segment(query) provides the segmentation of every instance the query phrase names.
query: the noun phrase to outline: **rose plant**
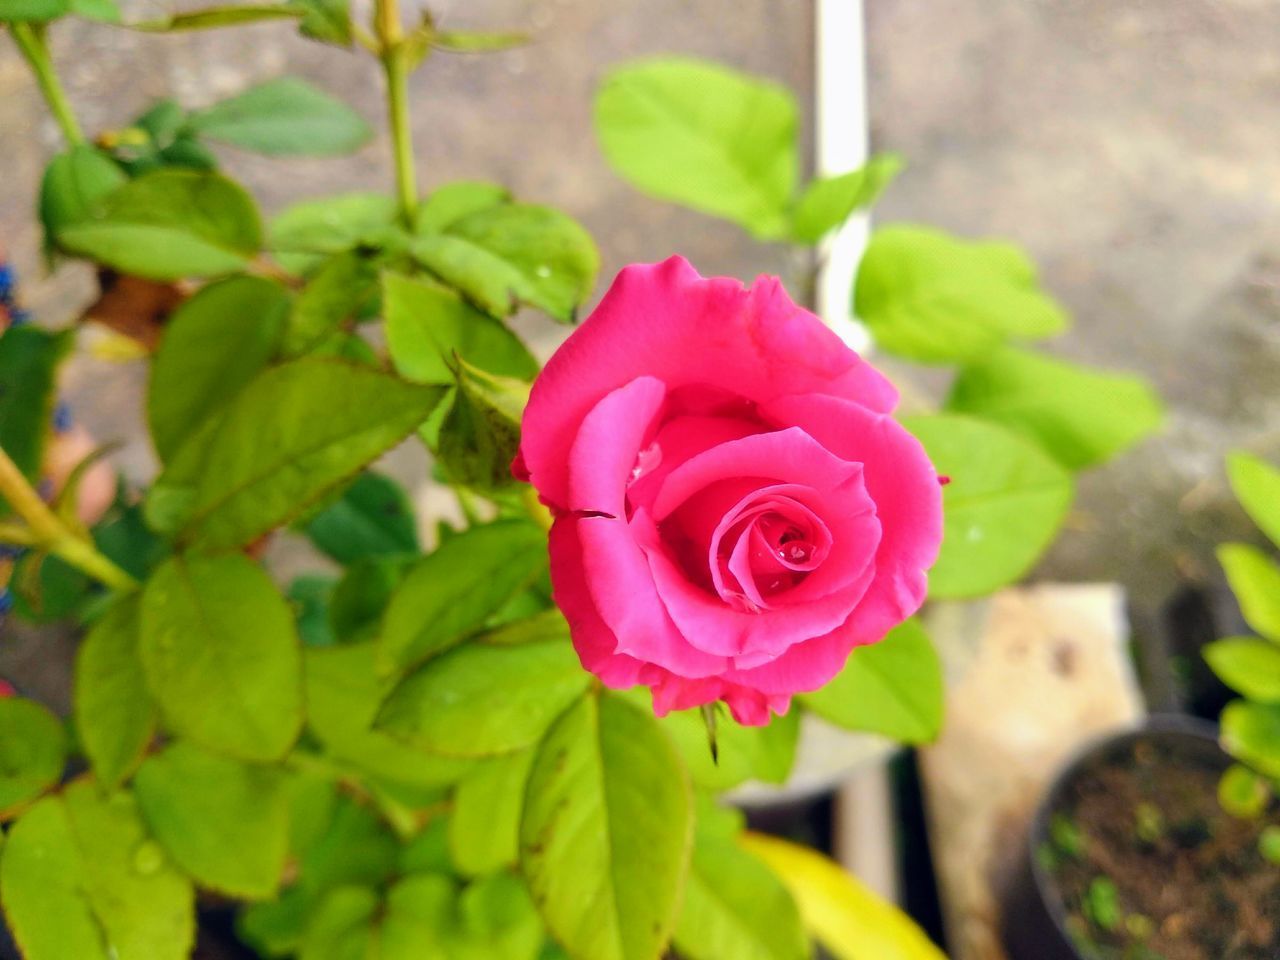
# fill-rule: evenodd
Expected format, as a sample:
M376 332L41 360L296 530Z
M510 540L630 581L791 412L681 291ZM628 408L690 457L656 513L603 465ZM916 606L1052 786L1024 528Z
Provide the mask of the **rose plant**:
M718 796L748 779L786 780L802 710L908 743L931 738L941 719L941 671L914 613L926 595L973 596L1020 578L1051 539L1071 498L1069 470L1118 452L1151 427L1156 403L1139 383L1077 370L1004 344L1063 325L1023 256L1000 244L968 245L922 230L880 234L858 283L859 308L884 347L964 363L948 414L895 421L896 389L767 277L751 285L700 276L682 259L629 267L543 371L506 321L522 306L571 324L594 290L599 255L577 221L485 182L445 183L419 196L408 129L407 75L434 52L501 49L523 38L404 23L393 0L378 0L367 28L338 0L202 9L128 27L162 32L291 19L313 40L373 52L384 75L396 169L395 196L359 192L297 204L264 226L252 198L220 169L211 141L274 155L340 153L368 139L364 119L299 80L276 80L199 111L161 100L128 127L86 139L55 73L46 37L64 15L120 22L113 0L0 0L0 19L29 64L68 143L44 174L39 206L50 264L78 258L97 267L102 296L85 312L149 365L145 423L161 468L146 491L122 486L104 516L86 525L77 511L80 469L48 500L39 491L58 370L75 335L28 326L0 335L0 541L22 550L10 584L24 620L72 620L86 629L75 660L70 725L31 698L0 698L0 907L25 960L167 960L191 955L199 910L235 909L238 935L262 956L618 960L801 960L820 942L840 960L937 957L919 930L818 855L750 833ZM892 163L796 188L795 108L786 92L719 69L680 61L653 91L633 102L653 73L615 75L597 110L607 153L637 180L662 157L685 201L739 220L763 237L811 244L875 196ZM467 523L419 523L408 495L374 464L404 441L425 443ZM328 565L281 585L261 559L274 540L307 540ZM690 97L701 147L665 135L671 97ZM750 96L753 109L725 109L724 97Z

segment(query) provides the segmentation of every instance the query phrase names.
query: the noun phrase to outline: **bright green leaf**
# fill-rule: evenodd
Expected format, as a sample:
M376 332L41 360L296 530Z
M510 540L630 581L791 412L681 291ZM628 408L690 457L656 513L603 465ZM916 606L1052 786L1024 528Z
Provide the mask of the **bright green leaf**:
M382 280L388 347L397 370L408 379L419 383L451 384L454 380L453 368L455 355L491 373L530 379L538 370L537 362L518 338L497 320L474 309L453 291L431 280L413 279L396 273L384 273Z
M934 740L942 724L944 691L941 663L926 632L917 620L911 619L895 628L880 642L854 649L841 673L826 686L816 692L802 695L800 702L826 719L848 729L881 734L903 743L919 744Z
M792 93L780 85L709 62L671 56L617 67L606 77L595 99L594 124L605 156L616 171L635 186L651 195L734 221L762 239L784 236L788 225L787 211L795 187L799 162L797 148L798 110Z
M462 53L502 51L529 43L530 39L528 34L520 32L481 32L459 31L440 31L431 33L431 46L445 51Z
M893 225L875 230L860 266L855 293L855 312L868 326L877 345L885 351L924 363L944 363L981 357L1010 338L1028 339L1049 336L1065 329L1069 321L1062 308L1038 287L1034 266L1018 249L1005 243L964 241L928 227Z
M1228 768L1220 779L1217 792L1220 804L1226 812L1233 816L1245 819L1256 819L1267 811L1273 796L1273 790L1268 781L1252 769L1239 764L1234 764Z
M809 960L811 950L795 904L786 888L763 863L743 850L734 839L698 829L684 902L675 932L675 944L681 956L693 960Z
M437 459L450 482L486 492L513 485L511 465L519 447L522 415L529 396L529 385L513 378L493 376L459 359L457 363L457 387L436 446Z
M387 610L380 642L380 658L387 664L405 668L441 651L482 627L487 619L528 586L546 567L546 538L536 526L524 522L506 521L477 527L444 541L434 552L421 559L404 580Z
M425 753L371 726L381 704L393 681L380 681L374 669L374 649L370 643L307 650L305 660L308 724L315 736L335 758L381 777L418 786L439 786L457 781L470 768L467 762Z
M0 338L0 446L29 481L36 482L42 465L50 418L53 410L57 368L74 343L74 335L70 333L52 333L30 326L8 329ZM0 496L0 514L7 512L7 505Z
M1252 700L1271 703L1280 703L1280 645L1253 637L1235 637L1216 641L1206 646L1203 651L1206 660L1216 675L1228 686Z
M207 285L180 306L170 318L153 362L147 400L147 412L153 443L162 461L169 461L194 429L220 410L265 368L279 346L289 306L289 296L279 284L258 277L236 276Z
M309 351L343 329L345 325L360 313L378 293L377 271L367 259L355 253L349 252L336 255L321 265L295 300L289 319L284 345L286 354L296 356Z
M397 207L393 197L376 193L351 193L301 202L288 208L270 222L268 244L272 250L293 253L322 254L338 254L351 250L384 231L395 221Z
M353 38L349 0L289 0L293 5L303 13L299 31L305 36L323 42L345 47L350 46Z
M468 876L481 876L498 871L517 862L519 827L525 789L534 755L531 748L484 760L460 781L454 794L453 813L449 820L448 837L451 856L459 871Z
M554 719L588 687L591 678L582 668L572 647L560 641L501 647L472 643L437 657L404 679L389 696L377 719L377 728L418 747L448 756L476 757L519 750L535 742Z
M613 696L584 696L559 719L539 745L527 790L521 830L521 867L547 926L575 960L654 960L663 954L675 923L691 851L693 809L690 788L673 747L649 714Z
M842 224L856 211L871 206L903 167L902 158L895 154L887 153L874 155L861 168L842 175L818 178L810 182L799 197L792 215L791 236L795 241L806 244L815 244L829 232Z
M836 863L814 851L784 840L750 832L739 841L747 852L761 859L787 887L799 908L804 925L837 960L946 960L945 956L907 915L879 897Z
M43 22L56 19L70 12L70 3L66 0L0 0L0 22Z
M1280 548L1280 470L1256 457L1239 451L1228 457L1227 468L1233 492L1251 518L1276 546Z
M125 173L111 158L96 148L82 143L55 157L47 167L41 184L39 206L40 218L45 231L47 249L54 246L57 233L64 228L90 218L107 197L127 180Z
M413 256L429 270L495 317L507 317L522 303L535 306L562 322L573 322L578 307L589 297L599 266L599 255L589 234L577 222L552 208L521 204L505 204L482 209L453 221L444 233L420 233L411 248Z
M1234 701L1226 707L1221 716L1221 735L1224 748L1234 756L1270 778L1280 778L1280 704L1267 704L1242 701Z
M418 552L419 545L413 508L406 493L396 482L380 473L366 471L358 476L338 500L312 518L305 527L306 534L317 548L340 563L347 564L369 557Z
M349 153L364 145L372 137L372 130L364 120L348 106L298 78L284 77L262 83L234 97L191 115L191 127L205 137L268 155L331 155Z
M1256 632L1271 640L1280 642L1280 565L1261 550L1245 544L1226 544L1218 548L1217 555L1246 622Z
M114 0L70 0L69 8L71 13L79 17L104 23L117 24L122 21L122 14Z
M775 716L765 727L746 727L738 724L721 711L717 713L716 734L717 756L713 756L707 729L701 710L673 711L657 721L677 747L695 785L704 789L725 791L752 779L781 785L789 775L794 761L800 726L800 711L794 709L784 716ZM651 698L645 691L639 690L625 695L643 709L650 710Z
M1024 350L1006 348L994 352L961 369L947 401L946 409L998 422L1039 442L1047 452L1069 469L1081 469L1110 459L1157 429L1163 417L1163 405L1146 380L1136 376L1106 373Z
M0 820L7 819L25 805L56 784L62 775L67 746L62 724L48 709L33 701L16 697L0 698Z
M58 243L70 251L129 274L160 280L214 276L244 269L262 245L261 224L252 200L242 188L220 175L176 168L161 169L129 182L106 198L99 212L90 218L62 229L57 236Z
M81 645L76 657L73 707L78 739L98 779L110 788L116 786L137 767L156 729L156 708L147 687L138 651L141 631L138 600L132 597L118 600L89 632Z
M177 14L167 18L130 24L132 29L148 32L183 32L243 25L282 19L297 19L300 15L300 10L287 4L247 4L241 5L208 7Z
M481 181L456 181L439 186L419 204L414 218L417 232L420 236L445 231L459 220L471 214L511 202L511 196L505 188L497 184Z
M444 391L440 388L415 385L376 370L327 359L305 358L268 369L235 397L209 437L193 436L181 449L150 494L177 503L163 525L182 531L184 537L212 548L240 546L301 514L306 508L409 434L429 415Z
M244 899L266 899L275 893L284 869L288 845L288 799L283 776L277 768L247 764L200 750L194 744L179 742L144 761L135 779L135 788L144 819L152 833L179 866L204 887Z
M1050 544L1065 517L1075 492L1071 476L1036 445L1000 426L960 415L911 417L903 423L922 442L940 476L950 478L943 495L944 537L939 559L929 574L930 596L937 599L969 597L988 593L1022 577Z
M281 758L296 738L302 723L301 661L299 641L291 610L265 572L241 553L214 557L174 557L161 566L148 581L142 603L140 655L150 689L170 730L210 748L252 761Z

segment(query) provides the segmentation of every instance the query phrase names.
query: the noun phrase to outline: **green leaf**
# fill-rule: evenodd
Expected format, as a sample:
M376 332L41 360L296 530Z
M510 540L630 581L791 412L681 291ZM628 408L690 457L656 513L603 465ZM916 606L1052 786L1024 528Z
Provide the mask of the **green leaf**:
M104 23L119 24L122 20L122 14L114 0L70 0L70 12L79 17Z
M1082 469L1108 460L1156 430L1163 419L1163 407L1158 396L1145 380L1136 376L1106 373L1023 350L1005 347L961 369L945 406L949 410L991 420L1038 441L1052 456L1069 469Z
M422 383L453 384L455 355L481 368L500 375L529 378L536 374L539 366L522 342L499 321L474 309L453 291L433 281L416 279L393 273L383 273L382 284L388 346L394 366L407 379Z
M662 955L674 927L691 851L693 809L689 785L673 748L650 715L613 696L581 697L556 723L539 745L528 785L521 828L521 865L547 926L575 960L655 960Z
M815 692L802 695L801 702L822 717L847 729L881 734L902 743L917 744L931 742L940 732L944 707L944 691L941 663L926 632L917 620L911 619L896 627L881 642L853 649L844 669L826 686Z
M300 16L299 10L287 4L250 4L244 5L208 7L174 15L168 18L129 24L132 29L148 32L181 32L243 25L282 19L295 19Z
M58 243L67 249L125 273L160 280L174 280L189 276L208 277L243 270L262 245L261 224L252 200L240 186L217 174L168 167L132 180L106 198L100 211L90 218L62 229L57 236Z
M590 296L599 267L599 254L589 234L578 222L552 208L522 204L508 204L484 208L453 221L443 233L420 233L411 248L413 256L429 270L494 317L507 317L522 303L537 307L561 322L573 322L578 307Z
M418 235L424 235L447 231L454 223L471 214L509 203L511 199L509 192L500 185L483 181L456 181L439 186L418 206L414 220Z
M284 346L287 355L296 356L311 350L328 338L341 331L348 322L355 318L378 293L377 271L367 259L350 252L336 255L320 266L295 301L289 320Z
M303 13L299 31L305 36L323 42L339 46L350 46L353 39L349 0L291 0L292 4Z
M553 720L588 687L591 678L581 667L572 646L559 641L504 647L469 644L433 659L401 682L387 699L377 719L377 728L416 746L445 756L476 757L519 750L536 742Z
M372 139L372 130L364 120L348 106L298 78L284 77L262 83L238 95L191 115L191 127L204 137L268 155L335 155L353 152Z
M525 790L534 755L531 748L482 761L460 781L454 794L453 812L449 820L448 834L450 854L459 871L468 876L481 876L501 870L517 862L519 827Z
M804 926L836 960L946 960L944 955L908 915L878 896L840 866L815 851L781 839L749 832L739 841L746 851L762 860L787 887L800 911Z
M494 491L514 484L511 465L519 447L522 415L529 396L529 385L513 378L492 376L460 359L457 363L457 387L436 446L437 458L450 482L485 491Z
M205 751L188 742L178 742L144 761L134 781L141 812L153 834L179 866L202 886L237 898L262 899L274 895L285 865L288 845L288 796L282 774L277 768L240 762Z
M69 0L0 0L0 22L23 22L27 21L42 22L56 19L70 12Z
M349 565L333 590L329 605L329 623L337 643L347 643L371 639L376 635L388 603L414 560L414 555L397 554L361 558Z
M345 490L341 498L312 518L305 528L306 534L316 547L339 563L348 564L370 557L418 552L419 545L413 508L406 493L396 482L380 473L367 471L360 474L354 483Z
M787 890L766 866L741 848L734 838L701 829L697 832L683 907L675 931L675 944L682 957L692 960L806 960L812 955L796 906Z
M305 656L307 719L310 730L332 756L374 775L417 786L439 786L455 782L471 768L469 762L428 754L372 727L375 716L393 681L379 679L375 670L373 644L367 643L307 650Z
M1252 700L1270 703L1280 703L1280 645L1253 637L1237 637L1219 640L1207 645L1203 651L1206 661L1223 683Z
M1221 717L1221 735L1224 748L1234 756L1270 778L1280 778L1280 704L1234 701L1225 708Z
M50 418L53 410L57 368L74 344L74 333L50 333L32 326L8 329L0 338L0 445L28 480L36 483L42 465ZM8 512L6 503L0 497L0 514Z
M437 49L460 53L501 51L528 44L531 40L528 34L521 32L436 31L431 34L431 46Z
M797 150L798 110L792 93L780 85L709 62L671 57L625 65L609 73L596 96L594 115L595 129L605 155L614 170L642 192L736 222L761 239L782 237L788 229L788 209L795 187L799 163Z
M179 307L170 318L153 362L147 400L147 412L153 443L162 461L169 461L195 429L221 409L264 369L279 347L289 306L289 295L279 284L259 277L236 276L207 285Z
M270 223L268 244L272 250L295 253L336 254L350 250L385 231L395 220L397 211L395 199L381 193L351 193L298 203L286 209Z
M1257 548L1244 544L1225 544L1218 548L1217 555L1241 609L1244 619L1253 630L1270 640L1280 642L1280 568L1274 560Z
M1228 768L1220 779L1217 792L1220 805L1232 816L1244 819L1257 819L1265 813L1270 804L1273 794L1272 788L1266 779L1254 771L1239 764L1234 764Z
M783 716L776 716L764 727L743 727L721 713L717 715L716 738L718 756L713 756L706 726L701 710L673 711L657 721L675 744L694 784L700 788L718 791L728 790L750 780L779 784L785 782L793 766L800 727L800 711L794 710ZM643 710L651 710L651 698L643 689L623 694Z
M76 657L73 708L78 739L98 779L110 788L119 785L139 764L156 728L156 708L147 687L138 651L141 631L138 600L132 596L116 602L92 628L81 645Z
M415 385L376 370L327 359L305 358L266 370L233 399L209 436L194 435L181 449L150 494L179 503L162 526L210 548L238 547L295 518L329 491L408 435L429 415L444 391L440 388Z
M484 625L486 620L531 584L546 567L546 544L544 535L535 525L518 521L504 521L470 529L443 542L434 552L421 559L398 588L386 613L379 651L383 663L404 668L445 650Z
M1034 444L997 425L958 415L909 417L903 423L921 441L940 476L950 478L943 495L944 537L940 555L929 575L930 596L936 599L971 597L987 593L1022 578L1053 540L1075 495L1072 477Z
M206 747L248 760L271 760L283 756L298 735L302 720L300 644L290 609L265 572L242 554L176 557L164 562L147 583L142 602L140 655L150 689L170 729Z
M93 782L82 780L70 785L62 796L41 801L14 826L0 860L0 898L17 941L28 960L181 960L189 955L194 941L194 892L190 883L169 864L162 849L150 839L139 817L134 799L125 792L105 797Z
M1228 457L1227 468L1233 492L1250 517L1275 545L1280 547L1280 471L1260 459L1242 451L1237 451Z
M1034 265L1016 248L1005 243L964 241L927 227L895 225L875 230L859 269L855 294L855 313L867 324L877 345L885 351L928 364L977 359L1010 338L1031 339L1052 335L1066 328L1069 319L1061 307L1038 287Z
M287 588L286 597L294 608L300 637L304 645L319 647L333 645L336 640L329 625L328 607L337 579L333 577L320 575L305 575L295 579Z
M859 169L837 176L817 178L810 182L800 196L792 213L791 236L798 243L815 244L829 232L843 224L855 211L871 206L902 169L903 161L897 154L888 153L874 155Z
M33 701L17 697L0 698L0 820L8 819L21 808L55 785L61 777L66 755L66 737L61 723L48 709Z
M55 157L46 168L40 189L39 214L45 233L46 249L53 249L59 230L90 218L108 196L126 182L127 176L111 158L96 148L81 143Z

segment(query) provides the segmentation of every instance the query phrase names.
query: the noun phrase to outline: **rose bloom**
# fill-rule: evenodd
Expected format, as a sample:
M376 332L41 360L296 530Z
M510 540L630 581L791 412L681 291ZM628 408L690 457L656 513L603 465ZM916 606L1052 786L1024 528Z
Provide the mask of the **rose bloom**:
M940 480L919 443L890 416L898 400L895 388L809 312L792 303L776 277L760 277L749 290L732 278L702 278L684 259L675 256L660 264L624 268L598 307L556 352L532 387L514 472L531 481L555 518L549 539L554 599L565 613L581 663L610 688L649 685L656 714L724 700L740 724L759 725L788 710L792 694L818 689L839 673L853 648L875 642L920 607L942 535Z

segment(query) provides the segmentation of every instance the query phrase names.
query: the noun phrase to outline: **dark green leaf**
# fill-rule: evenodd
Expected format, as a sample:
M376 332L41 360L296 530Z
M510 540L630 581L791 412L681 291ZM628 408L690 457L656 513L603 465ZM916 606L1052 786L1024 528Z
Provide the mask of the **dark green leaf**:
M1002 427L968 417L943 415L910 418L903 423L920 439L939 474L950 479L943 496L944 538L939 559L929 574L930 596L937 599L978 596L1013 582L1026 573L1052 541L1074 497L1074 485L1070 475L1037 446Z
M190 883L169 864L163 851L146 833L133 798L124 792L106 798L92 781L82 780L70 785L62 797L43 799L16 824L6 844L0 866L0 896L17 941L28 960L175 960L188 957L194 940L194 893Z
M403 680L389 696L377 719L377 727L418 747L448 756L476 757L518 750L536 742L548 725L589 686L590 677L581 667L573 648L561 641L504 647L469 644L433 659Z
M58 782L62 774L67 746L65 733L59 720L48 709L33 701L16 697L0 698L0 820L6 819Z
M296 738L302 723L301 659L299 641L291 611L265 572L241 553L215 557L175 557L161 566L147 583L142 604L142 630L139 650L149 687L169 728L207 747L247 759L277 759L285 753Z
M1034 266L1019 249L1005 243L964 241L928 227L893 225L876 230L859 268L855 296L855 312L868 326L878 347L919 362L940 363L979 358L1011 338L1028 339L1049 336L1066 328L1069 319L1061 307L1038 287Z
M288 798L283 777L277 768L247 764L202 751L191 743L179 742L143 762L134 783L144 820L175 862L202 886L245 899L266 899L276 892L285 863L288 844Z
M517 337L498 321L474 309L453 291L433 281L416 279L393 273L384 273L382 283L388 345L395 368L408 379L423 383L451 384L455 378L452 369L456 355L481 368L497 374L527 378L537 373L537 362Z
M998 422L1037 441L1058 461L1072 470L1099 464L1121 452L1157 429L1163 417L1163 405L1149 384L1141 377L1107 373L1022 350L1004 347L961 369L946 404L947 409Z
M941 663L927 634L917 620L911 619L896 627L880 642L854 649L841 673L824 688L801 696L802 703L826 719L848 729L881 734L902 743L918 744L932 741L939 733L943 717L944 693Z
M236 276L206 286L185 302L171 316L153 363L147 399L147 412L153 443L162 461L169 461L195 429L219 411L265 368L279 346L289 308L289 295L279 284L258 277Z
M197 433L183 446L151 492L148 515L191 540L213 548L240 546L287 522L409 434L428 416L443 394L442 388L414 385L379 371L327 359L306 358L268 369L235 397L208 437Z
M73 333L50 333L31 326L11 328L0 336L0 445L29 481L36 482L42 464L50 417L52 413L57 368L74 343ZM7 504L0 497L0 514L7 513Z
M349 0L291 0L292 4L302 11L301 33L309 38L339 46L350 46L353 38Z
M599 266L599 255L591 237L579 223L560 212L547 207L511 203L479 210L452 222L444 233L420 234L411 251L424 266L496 318L511 315L522 302L539 308L561 322L573 322L577 309L590 295Z
M492 376L460 359L457 363L457 384L452 405L443 425L436 447L438 459L450 482L486 491L497 490L514 484L511 465L519 447L521 420L529 393L529 386L522 381L506 377Z
M244 269L262 244L261 225L252 200L242 188L220 175L172 168L159 170L129 182L106 198L101 208L93 217L66 227L57 234L58 245L123 272L156 280L172 280L190 276L214 276Z
M412 569L392 599L385 618L379 651L381 661L390 666L405 668L443 650L482 627L486 620L517 594L523 591L546 567L546 541L541 531L530 523L507 521L473 528L446 541Z
M294 19L300 16L300 11L295 7L285 4L248 4L232 6L215 6L173 15L168 18L131 24L130 28L147 32L179 32L236 26L280 19Z
M341 564L348 564L369 557L418 552L419 548L415 517L408 496L396 482L378 472L366 471L358 476L355 482L345 490L341 498L312 518L305 527L306 534L317 548Z
M352 562L334 589L329 606L329 622L337 643L348 643L372 638L376 634L389 600L403 579L408 568L414 559L413 555L397 554L365 557Z
M521 867L550 932L579 960L653 960L662 956L675 923L690 856L693 820L690 788L674 750L651 716L617 698L595 695L580 698L554 725L539 746L528 785L521 828Z
M299 634L304 645L317 647L333 645L336 641L329 623L328 604L337 581L334 577L314 575L298 577L290 585L286 594L287 598L295 608Z
M138 650L140 635L139 603L134 596L116 602L88 633L77 654L73 705L78 739L98 779L110 788L116 786L137 767L156 729L156 709L146 685Z
M257 152L273 155L328 155L350 153L363 145L372 137L372 131L362 118L349 107L300 79L285 77L262 83L237 96L190 115L191 127L205 137Z
M798 168L796 101L790 91L774 83L709 62L671 57L625 65L610 72L596 96L595 128L607 160L620 175L645 192L737 223L761 238L778 238L788 229L787 209L795 187Z
M314 349L317 345L341 331L346 324L355 318L378 293L378 279L376 270L365 257L349 252L334 256L317 270L297 298L290 316L284 346L287 355L296 356Z
M1235 452L1228 459L1228 472L1233 492L1251 518L1276 546L1280 548L1280 470L1258 458L1243 452Z
M873 155L860 169L842 175L818 178L810 182L802 193L792 214L791 235L799 243L815 244L829 232L842 224L856 211L871 206L901 169L904 161L898 155L889 153Z

